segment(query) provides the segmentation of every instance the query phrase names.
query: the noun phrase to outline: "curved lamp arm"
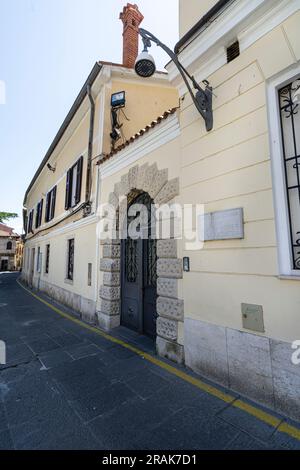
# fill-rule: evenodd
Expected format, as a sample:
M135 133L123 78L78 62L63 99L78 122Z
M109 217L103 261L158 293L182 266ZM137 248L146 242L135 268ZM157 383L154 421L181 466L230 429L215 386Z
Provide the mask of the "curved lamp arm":
M207 131L210 131L213 127L212 97L212 87L209 86L208 82L205 83L206 86L204 91L201 87L196 81L194 77L190 75L184 67L179 61L177 55L168 47L164 44L159 41L153 34L146 30L140 27L139 32L141 36L144 44L144 51L147 51L148 47L151 47L151 42L153 42L163 49L169 56L176 66L179 71L190 94L194 104L201 115L204 119ZM196 94L194 94L190 85L188 79L192 82L193 86L197 91Z

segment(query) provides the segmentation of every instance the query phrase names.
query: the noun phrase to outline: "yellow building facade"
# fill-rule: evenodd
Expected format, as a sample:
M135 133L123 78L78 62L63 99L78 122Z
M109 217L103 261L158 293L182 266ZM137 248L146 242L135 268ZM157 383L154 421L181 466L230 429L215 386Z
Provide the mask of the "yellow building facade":
M178 58L199 83L207 79L213 90L213 129L208 132L174 63L167 64L168 75L157 73L150 79L139 78L131 67L102 63L97 63L27 191L24 201L28 222L23 273L25 281L80 312L83 318L109 330L121 325L154 338L158 354L180 363L201 374L292 417L300 419L300 368L293 360L300 335L300 272L297 233L300 229L298 140L300 131L297 94L300 76L299 0L210 1L180 0L180 39L175 49ZM155 241L140 241L121 236L125 213L128 221L132 215L130 208L136 201L163 210L162 217L172 227L169 236L158 235ZM126 91L126 107L118 110L120 139L112 147L112 117L111 96ZM111 218L101 210L108 203L116 212L121 230L112 237L101 237L106 228L102 221ZM191 245L182 215L184 207L197 206L205 213L194 214L190 228L198 243ZM41 220L36 216L38 203L44 198ZM136 7L128 3L125 15ZM55 199L55 213L49 208ZM55 195L47 196L56 186ZM91 149L91 122L93 128Z
M213 88L214 128L207 133L202 119L193 105L173 64L169 64L168 69L171 82L178 87L182 103L180 111L181 183L181 202L190 204L203 203L207 214L226 215L227 210L242 208L244 233L241 239L226 239L226 232L205 242L202 250L198 252L183 251L183 256L190 257L191 270L183 276L185 362L189 367L257 400L295 417L300 418L300 369L292 360L294 342L300 337L299 232L299 165L294 158L299 152L299 140L300 132L297 94L300 82L300 41L298 33L300 24L299 1L258 1L200 2L211 6L211 17L188 34L185 29L195 24L195 11L199 2L180 0L181 21L180 30L183 36L176 47L179 60L200 81L206 78ZM238 42L239 54L232 61L228 55L231 45Z

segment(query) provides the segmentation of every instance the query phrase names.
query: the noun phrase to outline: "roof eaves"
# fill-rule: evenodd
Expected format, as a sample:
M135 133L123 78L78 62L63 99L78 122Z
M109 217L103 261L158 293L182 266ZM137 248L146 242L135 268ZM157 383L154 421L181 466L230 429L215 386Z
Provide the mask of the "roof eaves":
M64 121L58 131L48 150L46 154L34 175L26 191L24 198L23 204L26 205L26 201L28 194L42 170L50 158L52 154L78 110L85 98L87 94L87 89L88 85L92 86L102 68L102 62L96 62L87 79L74 102Z
M186 44L186 43L196 35L203 28L208 25L208 23L230 3L234 3L232 2L236 0L219 0L196 24L179 40L175 46L174 51L177 55Z
M172 115L177 111L178 107L174 107L164 112L163 115L159 116L148 125L145 126L145 127L125 141L125 142L114 149L108 154L104 155L99 161L98 159L97 165L100 165L104 163L110 159L122 150L124 149L141 137L155 127L165 120L171 115Z

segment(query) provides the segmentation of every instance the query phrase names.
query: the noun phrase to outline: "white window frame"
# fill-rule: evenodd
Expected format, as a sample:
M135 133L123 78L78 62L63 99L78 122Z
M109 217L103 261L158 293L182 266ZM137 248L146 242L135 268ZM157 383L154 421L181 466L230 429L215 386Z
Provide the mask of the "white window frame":
M75 234L72 234L66 238L66 253L65 251L66 257L65 256L66 261L65 276L64 282L68 284L74 284L75 274L75 247L76 239ZM73 264L73 279L71 279L68 277L69 255L69 241L73 239L74 241L74 245Z
M282 88L300 75L300 63L287 69L269 80L267 84L267 99L269 127L269 137L271 157L273 197L274 203L276 230L277 237L278 255L279 275L283 277L289 277L300 280L300 271L292 268L292 256L290 238L289 222L285 176L282 139L281 130L280 109L279 105L278 90Z
M38 247L37 256L36 262L37 262L36 268L36 272L39 273L41 273L42 261L42 254L41 249L42 248Z

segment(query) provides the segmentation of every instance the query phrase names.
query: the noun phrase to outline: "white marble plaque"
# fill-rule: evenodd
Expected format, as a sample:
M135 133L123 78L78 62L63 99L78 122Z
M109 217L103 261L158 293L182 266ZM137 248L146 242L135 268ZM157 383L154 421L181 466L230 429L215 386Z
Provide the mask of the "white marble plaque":
M199 216L199 238L201 241L201 233L204 234L204 241L220 240L233 239L240 239L244 238L243 208L236 208L232 209L204 214ZM201 229L204 223L204 231Z

